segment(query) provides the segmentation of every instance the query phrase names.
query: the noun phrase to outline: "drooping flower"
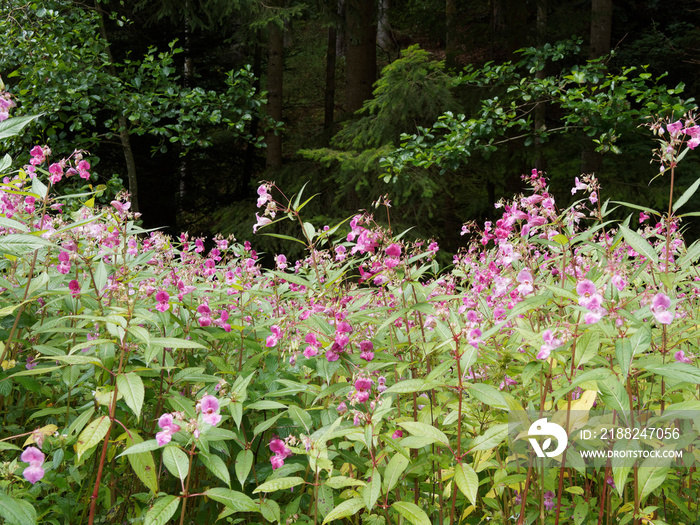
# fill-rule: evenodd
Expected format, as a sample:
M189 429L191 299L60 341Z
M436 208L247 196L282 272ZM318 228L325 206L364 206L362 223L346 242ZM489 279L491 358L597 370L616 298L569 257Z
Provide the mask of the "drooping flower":
M156 433L156 440L159 446L163 446L170 442L173 435L179 431L181 427L174 422L174 416L170 413L166 413L161 415L158 421L158 425L163 431Z
M202 418L205 423L215 426L221 421L222 417L218 412L219 410L219 403L217 398L211 395L205 395L200 402L198 406L202 413Z
M675 360L678 362L685 363L689 364L692 363L692 359L689 357L685 356L685 352L682 350L678 350L674 355Z
M156 293L156 299L158 303L156 309L161 312L166 312L169 308L169 301L170 296L165 290L161 290Z
M675 311L670 310L671 305L671 301L669 297L660 291L653 297L651 310L657 322L667 325L671 324L675 317Z
M23 475L27 481L34 484L45 476L45 472L42 466L46 456L36 447L29 447L24 450L20 457L21 461L30 464L23 472Z
M271 462L273 470L282 467L284 464L284 459L290 457L293 453L285 444L281 439L276 438L271 441L269 446L274 455L271 459Z
M61 251L58 256L59 263L57 267L58 271L62 274L68 274L71 268L70 258L70 254L66 251Z
M541 347L537 355L537 359L543 360L548 358L552 350L556 349L562 345L562 341L559 339L554 337L554 335L551 329L547 329L543 334L544 343Z
M68 287L72 296L77 297L80 293L81 288L79 282L76 280L71 280Z
M277 345L282 336L281 330L278 325L272 325L271 330L272 334L266 338L266 347L273 347Z

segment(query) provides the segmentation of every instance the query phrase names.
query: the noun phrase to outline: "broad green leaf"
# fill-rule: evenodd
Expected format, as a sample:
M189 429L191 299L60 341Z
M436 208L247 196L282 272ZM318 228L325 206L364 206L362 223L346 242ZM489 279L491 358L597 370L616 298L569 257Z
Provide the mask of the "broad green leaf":
M582 366L590 361L598 355L600 344L600 336L598 332L591 331L587 331L580 336L576 341L576 351L574 363L576 367Z
M603 381L599 381L598 384L601 399L607 407L618 412L618 416L626 421L629 416L630 407L628 394L625 388L616 378L611 376Z
M176 349L206 349L206 347L194 341L179 338L161 337L151 337L150 342L151 346L166 347Z
M367 483L362 492L363 499L368 510L371 511L380 495L381 491L381 477L377 468L376 467L372 469L371 478Z
M695 193L700 185L700 177L674 202L672 209L674 213L688 201Z
M288 411L288 412L292 419L299 423L304 427L306 434L310 433L310 431L312 424L312 419L310 415L305 411L295 405L290 405Z
M219 479L223 481L227 486L231 486L230 474L226 465L222 458L214 454L206 454L200 451L199 457L207 469Z
M333 510L334 506L334 500L333 489L326 484L324 484L318 487L317 494L317 501L316 501L319 514L321 518L325 518L325 516Z
M394 509L407 520L414 525L432 525L426 513L418 506L412 503L404 501L398 501L392 504L392 508Z
M632 346L630 340L625 338L617 338L615 341L615 348L616 358L622 372L622 379L625 380L628 376L632 355Z
M331 511L327 515L323 520L322 525L329 523L335 520L340 520L352 516L365 507L365 504L361 498L352 498L341 503Z
M183 481L184 481L188 474L189 470L189 459L187 454L176 445L167 445L164 449L162 454L163 462L167 469L176 477Z
M0 493L0 515L8 525L37 525L37 517L35 508L27 501L15 499L3 493Z
M87 451L100 442L105 436L110 428L111 422L108 416L102 416L97 419L93 420L81 433L78 438L75 448L79 458Z
M383 395L394 394L403 394L429 390L437 385L437 382L427 381L423 379L409 379L396 383L383 392Z
M477 436L472 440L469 450L470 452L477 451L489 450L501 444L506 438L508 434L508 428L510 426L506 423L498 424L491 427L486 430L483 435Z
M460 491L464 494L473 505L476 505L476 501L479 487L479 479L477 474L471 466L465 463L458 463L455 467L455 472L454 474L455 482Z
M137 421L139 420L141 411L144 401L145 392L143 383L140 377L132 372L124 374L118 374L116 380L117 387L122 394L125 402L133 411L136 416Z
M642 501L664 482L670 470L668 458L648 458L638 467L638 488L640 495L640 500Z
M135 454L129 454L127 458L132 468L138 477L153 494L158 494L158 479L156 473L156 467L152 453L148 451ZM143 443L143 440L135 430L131 429L126 436L126 440L127 446L132 446L138 444Z
M149 440L137 443L129 447L116 457L134 454L140 454L145 452L149 452L157 449L162 448L155 439Z
M58 361L66 364L73 365L94 365L103 367L103 364L99 358L95 356L71 355L65 355L63 356L54 356L42 357L39 359L49 359L53 361Z
M260 410L271 410L288 409L287 405L275 401L267 400L260 400L245 406L245 409Z
M634 251L652 261L656 264L659 262L658 255L654 249L649 243L649 242L636 232L621 224L619 227L625 239Z
M144 525L164 525L168 523L177 510L181 499L172 495L167 495L158 499L148 511L145 516Z
M257 487L252 493L265 492L275 492L273 491L288 489L301 484L305 482L302 477L286 477L271 480L264 483Z
M16 445L7 442L1 441L0 442L0 450L5 450L22 451L22 448Z
M686 382L694 384L700 384L700 369L689 364L677 362L665 363L666 364L651 362L649 363L644 363L641 367L648 371L662 376L668 379L680 382Z
M242 488L251 470L254 459L254 455L252 451L248 449L249 450L241 450L238 454L235 461L235 472L238 480Z
M22 116L12 117L0 122L0 139L4 139L19 135L22 131L24 127L43 114L28 116Z
M34 251L43 247L51 246L52 244L44 238L29 234L17 233L2 236L0 239L0 252L16 255L23 255Z
M364 481L344 476L335 476L328 479L325 484L334 489L339 489L348 486L363 486L367 484Z
M429 438L439 442L445 445L449 445L449 441L446 435L441 431L430 425L423 423L411 421L401 422L397 424L405 429L414 436Z
M237 512L260 512L260 508L256 504L250 497L240 492L224 488L213 488L206 490L203 494L215 501L216 501Z
M482 383L476 383L469 386L468 390L475 398L484 403L495 408L507 410L507 404L503 395L499 390L492 386Z
M385 492L389 492L395 487L409 463L409 459L399 453L395 453L391 458L384 472L384 488Z
M269 521L275 523L281 523L281 511L278 503L274 500L268 498L263 501L260 505L260 510L264 518Z
M73 421L69 427L66 432L67 436L70 437L75 433L80 432L91 418L95 411L95 406L90 406L86 411L82 413Z

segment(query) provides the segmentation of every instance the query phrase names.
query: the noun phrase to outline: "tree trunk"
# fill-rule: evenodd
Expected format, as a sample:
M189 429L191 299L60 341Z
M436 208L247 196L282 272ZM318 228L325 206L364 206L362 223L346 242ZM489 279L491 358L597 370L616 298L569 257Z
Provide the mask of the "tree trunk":
M190 0L185 0L184 21L184 55L183 78L183 84L186 89L191 87L193 63L191 53L191 31L189 15ZM178 201L178 209L179 215L181 218L184 210L184 202L186 194L188 166L187 156L187 152L183 151L180 157L179 178Z
M331 23L328 28L327 43L326 66L326 78L324 108L324 130L328 138L331 137L334 120L336 78L335 74L336 70L336 51L337 29L335 23ZM331 5L336 4L335 0L332 0Z
M612 23L612 0L592 0L591 17L591 29L590 36L589 59L595 59L599 58L610 52L611 27ZM581 173L601 173L603 166L603 161L602 154L595 151L595 145L586 137L586 142L582 148L581 159Z
M537 47L542 48L546 42L547 16L547 0L537 0L536 6L537 12L537 20L536 24L537 34ZM546 128L546 106L544 101L540 99L535 107L534 118L535 129L536 133L543 132ZM535 167L540 170L544 168L544 158L542 149L542 142L539 135L537 134L534 141L535 151ZM536 78L540 80L544 80L546 72L544 67L536 72Z
M347 33L346 66L346 111L351 114L360 109L365 101L372 97L373 85L376 79L376 51L377 11L374 0L346 0L346 28Z
M282 122L283 61L284 41L282 28L273 22L268 25L269 36L268 57L268 75L267 90L268 94L267 107L267 115L276 122ZM282 164L282 138L279 132L270 131L266 132L266 168L279 168Z
M445 3L446 30L445 35L445 50L446 54L445 61L445 66L447 70L453 70L457 68L457 56L458 52L457 47L457 32L456 28L457 16L457 0L446 0Z
M243 188L249 188L249 183L253 178L257 153L258 148L254 146L252 142L248 141L245 146L243 176L245 182ZM261 39L262 41L261 31L258 31L253 54L253 64L254 86L256 93L260 93L260 78L262 75L262 52ZM255 140L258 137L259 119L256 112L251 120L250 127L250 134Z
M394 44L391 32L389 21L390 0L379 0L378 5L378 14L377 37L376 36L377 45L382 52L386 54L388 62L392 62L392 53L394 49Z
M118 116L119 132L120 140L124 155L127 172L128 187L130 195L131 209L134 213L139 213L138 187L135 160L128 130L129 126L127 118L120 113ZM100 33L105 42L106 48L106 52L109 62L108 68L111 75L116 76L116 70L103 17L103 12L95 0L95 9L99 16Z

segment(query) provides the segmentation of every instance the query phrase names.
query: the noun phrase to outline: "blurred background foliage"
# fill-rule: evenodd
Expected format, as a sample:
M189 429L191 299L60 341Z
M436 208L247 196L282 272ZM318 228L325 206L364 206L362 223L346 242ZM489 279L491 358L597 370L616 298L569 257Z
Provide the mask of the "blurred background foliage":
M445 251L444 261L461 246L460 227L465 221L491 218L496 200L523 191L520 175L535 167L546 171L560 207L569 203L574 176L594 171L602 182L602 198L635 202L661 209L668 196L668 182L650 161L654 135L641 125L651 118L679 114L695 106L699 85L700 17L697 0L679 0L670 7L662 0L583 0L578 2L546 0L115 0L93 2L0 0L0 74L19 106L13 114L43 114L23 137L11 144L11 156L25 162L32 144L48 143L56 157L69 156L75 147L89 151L95 174L87 185L108 184L102 199L109 200L122 185L131 191L145 226L208 235L219 232L253 240L256 188L261 180L273 180L290 195L306 183L318 195L304 211L313 223L333 225L384 197L391 201L390 220L395 233L411 227L410 236L436 239ZM697 161L689 161L678 174L677 193L700 177ZM261 235L252 244L269 253L296 249L281 240ZM692 240L700 235L689 223L685 234ZM86 189L67 185L64 192ZM386 223L384 209L375 216Z

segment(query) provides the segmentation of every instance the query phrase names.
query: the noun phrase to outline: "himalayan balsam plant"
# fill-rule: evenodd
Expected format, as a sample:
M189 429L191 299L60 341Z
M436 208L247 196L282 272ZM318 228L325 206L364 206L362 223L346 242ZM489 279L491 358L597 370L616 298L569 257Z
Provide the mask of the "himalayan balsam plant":
M561 211L543 173L535 171L523 177L526 193L498 204L499 220L463 227L465 243L450 269L439 272L434 260L438 243L407 239L365 212L333 226L317 227L303 219L303 192L289 198L272 182L261 183L254 231L305 245L306 257L297 261L273 253L274 267L265 268L252 245L230 237L194 238L185 233L176 238L140 228L126 194L101 209L88 194L69 197L82 203L69 208L54 190L67 177L90 173L79 152L68 159L55 159L41 144L15 163L5 158L0 196L0 334L0 415L0 516L10 524L179 523L449 524L468 523L655 523L691 524L698 520L695 420L676 415L700 410L697 341L700 244L684 244L680 210L700 185L699 180L676 199L672 191L679 161L700 139L692 114L677 122L654 122L662 182L670 183L669 209L663 212L629 204L635 214L617 222L594 176L575 177L573 191L582 199ZM644 446L687 451L679 462L644 459L629 465L609 460L597 468L575 462L570 450L586 446L582 431L598 428L607 416L615 430L638 427L640 412L657 426L671 413L677 433L665 441L649 438ZM567 431L570 442L567 452L547 463L517 450L509 430L515 422L526 429L546 412ZM268 233L280 219L298 223L299 238ZM0 138L19 131L22 123L9 118L0 123ZM599 440L588 447L603 449L611 445Z

